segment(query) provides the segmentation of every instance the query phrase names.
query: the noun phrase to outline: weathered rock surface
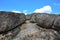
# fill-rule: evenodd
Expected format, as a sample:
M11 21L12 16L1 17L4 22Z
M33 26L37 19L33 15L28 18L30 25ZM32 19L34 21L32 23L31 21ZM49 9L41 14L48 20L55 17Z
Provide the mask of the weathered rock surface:
M60 31L60 16L59 16L57 17L56 17L52 27L53 27L53 29Z
M12 40L20 31L20 27L18 27L10 31L3 34L0 34L0 40Z
M59 20L60 20L60 16L54 15L54 14L45 14L45 13L41 14L40 13L35 13L30 16L30 15L25 16L24 14L14 13L13 12L0 12L0 40L60 40L60 30L59 29L60 29L60 21ZM34 23L31 23L31 22L34 22ZM59 31L56 31L56 30L59 30ZM26 22L25 20L27 20ZM32 21L30 22L30 20ZM22 24L23 22L24 24ZM37 25L37 24L39 24ZM46 28L48 28L46 29ZM54 29L56 29L54 30ZM24 22L25 22L25 23ZM22 25L21 25L22 24ZM19 25L20 25L20 26ZM39 25L39 26L38 26ZM51 29L50 29L51 28Z
M16 13L10 12L1 11L0 14L0 33L10 30L23 23L24 21L25 23L25 15L20 13Z
M31 13L30 21L33 23L37 22L36 21L36 17L37 13L33 13L32 15Z
M35 22L40 26L44 28L51 28L57 30L59 30L60 28L60 23L59 19L60 21L60 16L53 14L40 13L36 13L32 15L31 19L34 23Z
M46 28L51 28L53 24L56 17L56 15L51 14L53 15L49 14L44 14L46 13L43 14L39 13L41 14L37 14L35 18L36 18L36 21L38 24L39 25Z
M19 33L13 40L60 40L60 34L58 32L51 29L45 29L40 27L35 24L37 23L26 23L25 26L26 28L21 30Z
M31 15L26 15L26 20L30 20Z

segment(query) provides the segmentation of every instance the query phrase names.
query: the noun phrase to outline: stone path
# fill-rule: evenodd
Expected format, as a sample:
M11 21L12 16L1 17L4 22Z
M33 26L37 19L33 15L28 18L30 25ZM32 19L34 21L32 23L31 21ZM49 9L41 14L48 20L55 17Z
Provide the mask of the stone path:
M13 39L11 40L59 40L60 38L59 39L60 36L58 36L59 34L57 36L57 32L53 30L49 29L45 29L41 28L40 27L35 24L37 23L30 23L29 19L28 21L25 22L27 23L25 23L20 26L21 30L17 36ZM58 37L58 38L57 39L57 37Z
M37 23L30 23L29 19L27 22L26 20L26 23L21 25L20 27L21 29L20 33L12 40L20 40L21 38L24 39L22 38L28 35L32 36L30 35L33 34L37 32L38 31L37 27L38 28L36 24Z

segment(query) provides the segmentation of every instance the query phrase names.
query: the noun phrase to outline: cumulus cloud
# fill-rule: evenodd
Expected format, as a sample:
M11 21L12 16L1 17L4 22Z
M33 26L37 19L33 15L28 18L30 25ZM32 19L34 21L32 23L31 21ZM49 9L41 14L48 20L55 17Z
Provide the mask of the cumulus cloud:
M16 13L20 13L22 12L13 10L12 12Z
M52 10L51 6L47 5L48 6L45 6L41 8L35 10L34 13L51 13L52 11Z

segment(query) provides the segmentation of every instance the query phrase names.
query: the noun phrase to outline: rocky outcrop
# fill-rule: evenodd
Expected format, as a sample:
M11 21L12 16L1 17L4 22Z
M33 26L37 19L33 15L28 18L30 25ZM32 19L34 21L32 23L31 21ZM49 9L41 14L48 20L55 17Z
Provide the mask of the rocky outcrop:
M0 12L0 40L60 40L60 30L59 29L60 29L60 21L59 20L60 20L60 16L57 15L54 15L54 14L46 14L46 13L44 13L42 14L42 13L34 13L30 15L24 15L23 13L5 12L5 11L2 11ZM34 23L31 23L31 22L34 22ZM24 24L22 24L23 22ZM40 25L38 26L38 25ZM30 22L31 21L31 22ZM25 22L25 23L24 23ZM22 25L21 24L22 24Z
M20 25L26 21L26 16L22 13L16 13L12 12L0 11L0 40L12 40L12 38L13 38L19 33L21 29L20 30Z
M17 13L9 12L1 11L0 14L0 33L2 33L13 29L14 28L15 28L19 25L25 22L25 15L21 13Z
M26 20L30 20L31 15L26 15Z
M49 28L51 28L53 24L56 17L56 15L51 14L53 15L49 14L44 14L46 13L43 14L39 13L41 14L37 14L36 17L36 21L38 24L39 25L42 27Z
M53 14L41 13L36 13L34 14L33 14L31 18L33 22L35 21L38 25L44 28L49 28L53 29L58 30L60 29L60 23L59 19L60 21L60 16Z
M36 22L36 18L35 20L37 13L33 13L32 15L31 13L30 22L35 23Z
M10 31L6 32L3 34L4 33L0 34L0 40L12 40L20 31L20 27L16 27L18 28L13 29Z
M32 17L31 20L32 22L36 22L36 23L30 23L28 21L26 21L27 23L24 25L25 28L19 32L19 34L16 36L16 38L14 38L13 40L60 40L60 33L58 31L54 30L56 28L57 29L60 27L58 25L59 25L59 20L60 20L60 17L56 15L53 14L45 14L44 12L43 14L37 13L37 14L34 14L31 16ZM55 21L57 21L55 22ZM37 25L37 24L39 24ZM30 20L29 21L30 21ZM54 24L55 24L55 25ZM39 25L39 26L38 26ZM57 26L58 26L58 27ZM47 28L47 29L46 28Z
M55 18L52 28L53 26L53 29L60 31L60 16L58 16Z
M60 34L56 31L52 29L48 29L42 28L38 26L35 24L30 23L30 24L27 25L25 29L21 30L17 36L15 36L17 37L13 39L15 40L60 40Z

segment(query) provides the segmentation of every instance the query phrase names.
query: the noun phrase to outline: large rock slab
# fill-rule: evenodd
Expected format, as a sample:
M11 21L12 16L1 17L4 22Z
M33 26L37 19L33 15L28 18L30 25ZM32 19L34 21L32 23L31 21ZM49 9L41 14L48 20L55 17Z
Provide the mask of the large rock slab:
M12 40L20 31L21 30L20 27L16 27L18 28L13 29L10 31L3 33L5 34L0 34L0 40Z
M41 14L37 14L36 17L36 21L38 24L39 25L46 28L51 28L51 26L52 26L55 19L55 15L51 14L53 15L49 14L44 14L46 13L43 14L39 13Z
M16 27L24 22L25 22L25 15L21 13L16 13L10 12L0 11L0 33L10 30Z
M32 13L30 19L31 22L34 23L36 22L36 17L37 13Z
M60 31L60 16L57 16L55 19L55 20L52 27L53 27L53 29Z
M50 14L40 13L41 14L36 14L35 19L36 23L40 26L44 28L52 28L56 30L59 30L60 28L60 23L59 19L60 21L60 16L54 14Z
M38 26L35 24L31 23L27 25L25 29L21 30L19 33L13 40L60 40L60 35L57 31L50 29L45 29Z

